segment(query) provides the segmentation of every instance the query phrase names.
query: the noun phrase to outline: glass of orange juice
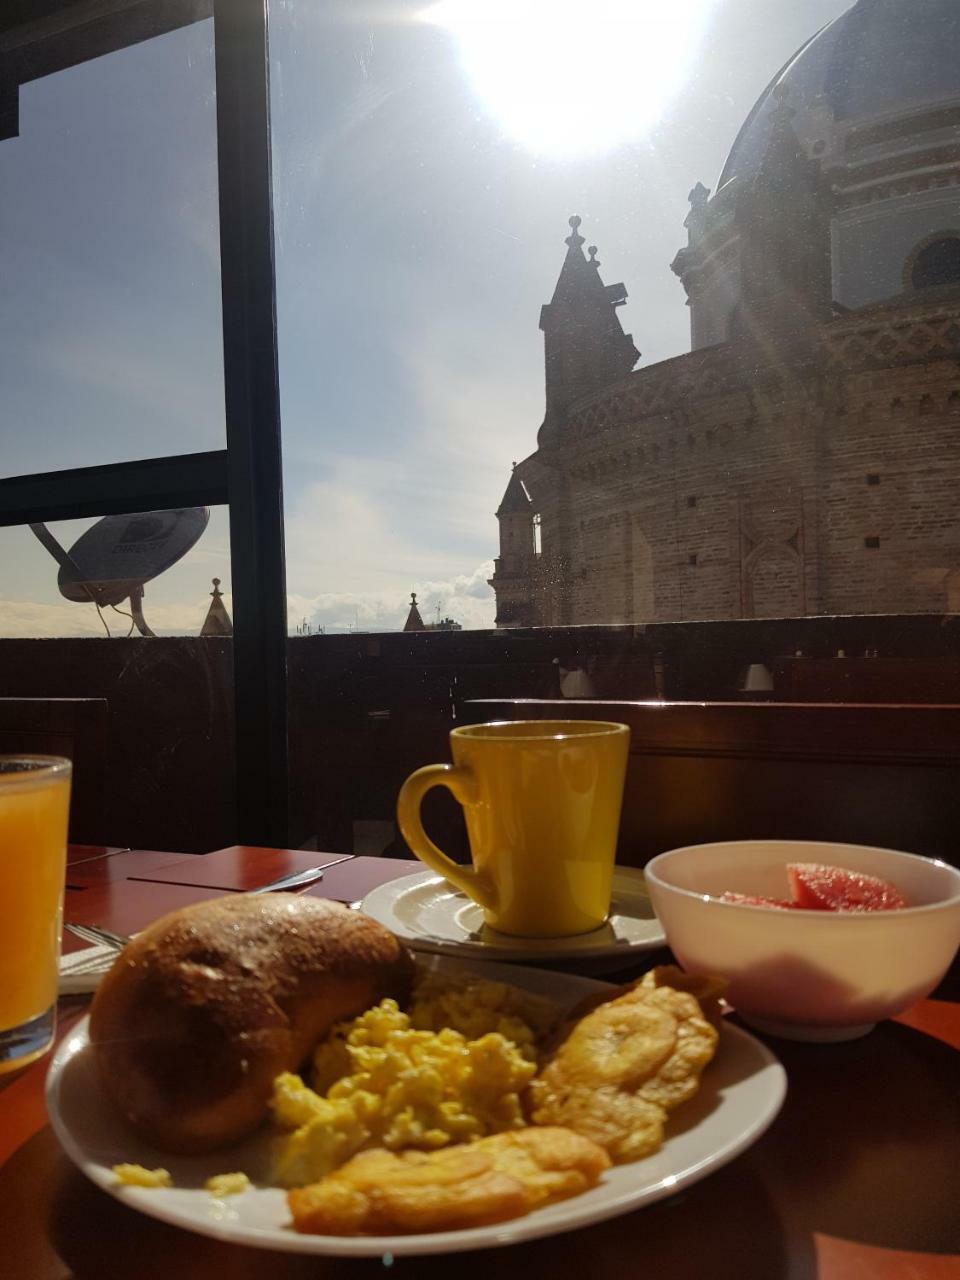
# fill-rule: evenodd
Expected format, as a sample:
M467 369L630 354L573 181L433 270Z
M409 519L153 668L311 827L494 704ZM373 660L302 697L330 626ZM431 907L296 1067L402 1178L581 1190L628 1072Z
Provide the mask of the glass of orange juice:
M0 1074L22 1066L41 1056L52 1043L55 1026L69 806L72 767L69 760L57 757L0 755Z

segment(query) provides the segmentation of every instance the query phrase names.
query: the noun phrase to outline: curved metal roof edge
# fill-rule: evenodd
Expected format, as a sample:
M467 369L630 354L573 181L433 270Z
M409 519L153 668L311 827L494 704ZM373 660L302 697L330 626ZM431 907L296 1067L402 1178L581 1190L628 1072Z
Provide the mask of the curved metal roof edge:
M735 175L728 172L739 148L754 121L775 87L789 70L803 55L815 41L836 24L844 20L851 10L847 10L819 29L800 46L774 75L757 99L740 128L729 150L716 185L716 193Z

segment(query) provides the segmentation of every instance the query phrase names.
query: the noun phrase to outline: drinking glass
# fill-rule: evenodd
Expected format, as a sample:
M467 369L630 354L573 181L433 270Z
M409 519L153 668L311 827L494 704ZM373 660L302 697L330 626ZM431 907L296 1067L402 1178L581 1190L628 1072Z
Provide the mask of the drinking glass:
M72 768L69 760L57 757L0 755L0 1073L11 1071L38 1058L48 1049L54 1037L69 806Z

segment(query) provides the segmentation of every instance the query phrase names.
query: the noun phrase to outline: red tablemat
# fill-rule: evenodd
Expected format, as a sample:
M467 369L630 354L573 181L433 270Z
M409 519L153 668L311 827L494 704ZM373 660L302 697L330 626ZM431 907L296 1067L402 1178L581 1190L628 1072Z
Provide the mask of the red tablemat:
M220 891L213 888L124 880L85 889L68 890L65 896L64 920L99 925L121 934L131 934L142 929L159 917L188 904L219 896ZM64 949L72 951L74 947L65 943Z
M266 848L251 846L233 846L203 855L187 855L160 868L150 867L142 871L132 870L128 873L132 881L200 886L225 891L245 891L256 888L291 873L334 864L351 856L338 853Z
M99 845L88 845L70 844L67 849L67 864L70 865L79 862L102 858L125 850L126 847L119 847Z
M306 891L310 896L330 898L345 902L361 899L366 893L383 883L425 870L424 864L418 861L359 856L330 869L321 882Z
M66 873L66 883L69 888L93 887L113 881L124 880L132 876L143 878L181 861L184 855L167 852L139 850L120 852L107 856L68 865Z

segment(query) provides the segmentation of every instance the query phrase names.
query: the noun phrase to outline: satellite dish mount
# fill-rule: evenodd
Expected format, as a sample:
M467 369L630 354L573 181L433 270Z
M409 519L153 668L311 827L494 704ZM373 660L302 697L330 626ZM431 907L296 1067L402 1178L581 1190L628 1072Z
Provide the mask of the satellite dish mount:
M104 517L82 535L68 552L43 523L30 524L31 530L59 564L58 587L65 599L80 603L92 602L100 609L107 606L115 608L128 599L132 621L142 636L152 638L155 634L144 619L142 605L145 583L168 569L192 548L201 536L209 520L209 508L181 509Z

